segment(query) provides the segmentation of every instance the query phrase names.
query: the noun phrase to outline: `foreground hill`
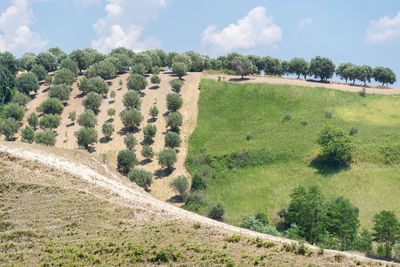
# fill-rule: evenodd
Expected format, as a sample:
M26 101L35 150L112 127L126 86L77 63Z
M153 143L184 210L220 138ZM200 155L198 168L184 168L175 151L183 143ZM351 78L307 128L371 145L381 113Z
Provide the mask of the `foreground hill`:
M294 266L303 266L309 264L316 266L378 265L383 263L369 260L364 257L331 251L324 252L308 246L305 250L298 246L284 244L290 241L237 228L190 213L155 199L113 171L96 159L81 151L70 151L16 143L0 142L0 149L0 220L1 232L0 265L30 266L55 264L66 265L151 265L155 263L163 263L198 265L202 264L219 265L248 265L259 264L271 266L289 265Z
M400 96L367 95L363 97L356 93L346 92L318 87L306 87L295 85L243 84L219 82L208 79L203 79L200 87L199 112L197 128L190 138L187 165L192 173L201 172L208 180L208 188L205 192L211 202L221 202L226 209L228 223L239 224L243 216L261 211L267 213L271 219L277 220L277 211L288 206L290 193L297 186L319 185L327 198L346 197L359 208L361 225L370 227L373 215L383 209L392 210L400 215L400 178L399 174L400 162L400 117L398 112L400 105ZM315 143L315 138L322 127L327 124L332 124L348 132L353 125L359 132L351 137L355 147L352 166L348 169L337 169L321 168L314 163L320 149Z

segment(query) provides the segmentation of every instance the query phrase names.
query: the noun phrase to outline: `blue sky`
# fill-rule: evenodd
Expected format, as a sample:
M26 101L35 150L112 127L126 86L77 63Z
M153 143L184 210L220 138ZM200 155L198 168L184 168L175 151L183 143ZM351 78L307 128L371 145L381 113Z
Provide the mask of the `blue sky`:
M287 59L297 56L308 60L317 55L330 57L336 64L349 61L356 64L381 65L391 67L400 76L399 52L400 44L400 1L396 0L375 1L369 0L337 0L333 1L317 0L269 0L206 0L198 1L176 0L1 0L0 5L0 51L9 50L19 57L25 52L39 52L57 46L68 52L76 48L93 47L105 53L116 46L123 45L137 51L156 48L172 51L183 52L191 49L214 57L235 51L246 54L251 53L263 56L267 55Z

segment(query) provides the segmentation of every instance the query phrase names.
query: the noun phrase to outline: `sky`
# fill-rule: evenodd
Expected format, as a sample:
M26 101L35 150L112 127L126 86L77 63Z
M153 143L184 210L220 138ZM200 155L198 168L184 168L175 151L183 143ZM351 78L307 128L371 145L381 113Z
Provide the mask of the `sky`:
M400 80L400 0L368 0L301 0L203 0L199 1L189 0L0 0L0 51L9 51L18 57L27 52L38 53L52 47L59 47L69 53L74 49L90 47L105 53L116 47L123 46L138 51L159 48L169 51L183 52L191 50L214 57L232 52L276 57L286 60L296 57L302 57L308 60L318 55L331 58L336 65L345 62L375 66L386 66L392 68Z

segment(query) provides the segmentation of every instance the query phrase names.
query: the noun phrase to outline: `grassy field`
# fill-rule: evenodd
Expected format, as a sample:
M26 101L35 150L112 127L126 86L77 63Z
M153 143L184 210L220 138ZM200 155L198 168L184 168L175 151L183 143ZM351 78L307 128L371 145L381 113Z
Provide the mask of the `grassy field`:
M348 197L360 210L361 225L371 226L371 220L374 214L383 209L394 210L400 215L400 125L400 96L369 95L362 97L358 94L323 88L314 88L286 85L248 84L235 84L204 79L201 83L201 91L199 103L199 114L197 128L190 138L187 165L191 173L200 170L209 175L209 184L206 194L211 202L220 201L226 209L228 223L238 224L244 215L262 211L267 212L270 218L276 218L278 211L288 205L290 192L299 185L319 185L328 199L340 196ZM319 153L319 147L315 143L315 139L320 129L327 124L332 124L348 132L353 125L359 130L352 138L355 148L353 162L349 170L316 169L311 163ZM331 113L333 117L327 118L326 113ZM288 113L291 119L284 119Z

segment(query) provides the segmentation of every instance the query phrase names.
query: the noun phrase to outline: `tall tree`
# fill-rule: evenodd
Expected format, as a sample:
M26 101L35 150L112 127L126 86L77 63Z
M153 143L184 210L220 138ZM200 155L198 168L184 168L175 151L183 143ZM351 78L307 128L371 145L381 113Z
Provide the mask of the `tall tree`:
M308 73L310 65L309 64L305 59L294 57L296 58L292 58L289 63L289 72L295 74L299 80L301 74L302 75L305 77L305 80Z
M0 66L0 100L1 104L4 104L11 100L11 97L16 84L15 75L12 74L6 67L2 66Z
M396 80L396 75L390 68L384 67L376 67L373 72L373 76L374 78L377 82L381 82L383 87L386 84L393 84Z
M379 242L384 244L385 248L385 255L388 259L391 255L392 247L396 244L396 242L400 241L400 225L398 220L394 212L390 211L383 210L376 214L373 219L374 224L373 229L373 234L375 241Z
M325 81L333 76L333 75L335 71L335 64L328 58L318 56L312 59L311 58L310 67L310 74L314 76L315 78L319 78L321 81Z
M246 57L241 56L239 57L235 57L232 62L232 65L233 69L237 75L241 75L241 79L243 80L244 76L250 74L253 70L254 72L254 66L250 60Z

